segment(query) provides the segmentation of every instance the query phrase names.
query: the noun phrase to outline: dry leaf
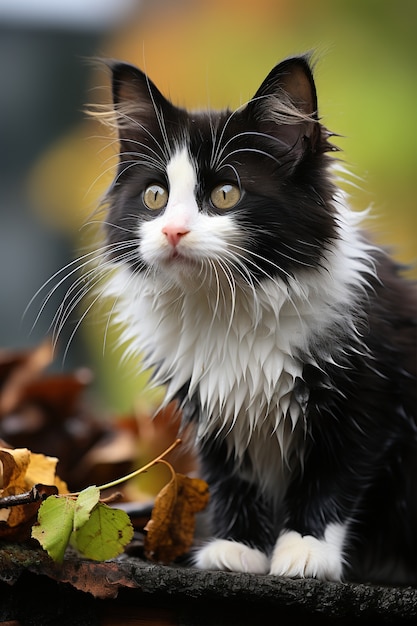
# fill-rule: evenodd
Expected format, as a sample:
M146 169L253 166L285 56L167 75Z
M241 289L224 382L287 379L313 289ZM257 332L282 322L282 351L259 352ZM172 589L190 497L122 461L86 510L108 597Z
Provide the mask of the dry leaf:
M12 448L27 448L45 455L59 458L59 474L69 484L71 491L79 491L92 484L108 483L123 475L131 472L134 467L145 464L152 459L176 437L181 421L181 413L175 401L161 410L153 417L156 406L138 400L138 408L131 416L110 419L95 412L85 400L85 392L94 376L87 368L80 368L71 373L53 374L43 371L52 359L51 345L46 343L36 348L24 351L0 351L0 437ZM154 471L141 477L140 481L131 481L125 491L125 498L132 500L144 500L156 494L166 482L166 473L156 467ZM172 463L176 470L185 474L198 473L196 458L191 452L191 447L184 446L181 452L174 455ZM182 429L181 439L187 435Z
M169 563L189 550L193 542L195 526L195 514L205 508L209 499L208 486L206 482L197 478L190 478L181 474L174 473L169 483L157 495L151 517L145 528L146 533L145 540L145 553L147 557L155 561Z
M36 484L41 483L45 485L55 485L60 493L64 493L68 491L66 484L57 477L55 473L58 459L51 457L47 457L41 454L35 454L26 448L16 449L0 448L0 498L21 494L27 492ZM23 540L29 538L32 525L35 521L40 502L32 503L0 509L0 537L16 540Z
M25 448L59 458L59 473L75 492L93 483L97 484L109 482L130 471L137 458L137 438L134 433L129 438L124 429L118 427L118 420L111 421L93 413L83 396L93 377L92 372L86 368L79 368L73 372L62 374L50 374L42 370L52 359L50 344L43 344L37 348L25 351L0 351L0 437L12 448Z
M53 352L51 342L45 342L36 348L23 352L16 352L0 351L0 414L4 414L14 410L20 403L25 391L27 385L38 377L44 368L51 363Z

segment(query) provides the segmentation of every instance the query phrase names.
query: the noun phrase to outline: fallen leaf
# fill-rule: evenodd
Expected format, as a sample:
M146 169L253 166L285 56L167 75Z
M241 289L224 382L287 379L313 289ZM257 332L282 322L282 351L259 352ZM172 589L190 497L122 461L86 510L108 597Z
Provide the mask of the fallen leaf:
M38 524L33 526L32 531L32 538L36 539L53 560L59 563L62 563L66 549L73 531L74 515L77 500L66 497L52 496L46 499L39 508L38 517Z
M113 509L102 503L98 503L92 511L87 522L74 533L71 542L74 547L85 557L97 561L104 561L115 557L123 551L125 547L131 540L133 536L133 527L127 514L123 510Z
M68 493L68 485L56 475L56 470L58 462L58 458L31 452L29 464L27 468L25 480L27 486L29 487L37 483L41 483L45 485L55 485L58 489L59 493Z
M122 552L133 536L133 527L128 516L124 511L113 509L99 501L100 491L98 487L92 485L78 494L72 494L48 497L39 508L38 521L32 530L32 538L36 539L55 562L62 563L66 549L69 543L82 555L92 560L101 561L113 558Z
M151 518L145 528L145 555L152 560L165 563L169 563L189 550L193 542L195 527L195 514L206 507L209 499L208 484L201 479L188 477L181 474L174 473L169 483L160 491L155 500Z
M0 461L2 465L2 476L1 480L2 496L13 495L21 491L25 491L26 483L26 474L30 461L30 452L27 448L17 449L8 449L2 448L0 451Z
M5 351L0 352L0 415L14 410L19 404L25 391L27 384L37 378L45 367L51 363L53 354L53 350L51 342L47 341L34 349L17 353Z
M8 446L15 449L26 448L45 455L59 458L59 475L70 487L71 491L79 492L90 484L105 484L131 472L134 467L145 464L152 459L176 437L181 423L181 412L176 401L158 411L160 398L139 397L133 414L111 418L96 413L85 399L85 392L93 377L92 372L86 368L79 368L72 372L61 374L53 374L43 371L52 359L51 345L49 341L34 349L23 351L0 351L0 438L6 441ZM137 501L142 501L154 496L165 484L166 474L163 468L156 466L154 471L141 477L140 481L131 481L126 487L125 498ZM192 447L186 445L172 456L171 462L177 472L198 475L197 459L191 451ZM192 430L191 426L181 430L181 438L185 440Z
M100 490L94 485L83 490L78 496L74 513L73 530L76 531L80 529L88 520L94 507L98 504L100 497Z
M137 437L131 436L118 426L118 420L110 421L94 414L84 399L84 392L94 377L88 368L79 368L70 373L52 375L42 371L51 360L50 344L43 344L37 348L26 351L0 351L0 436L12 448L28 448L34 451L60 458L59 472L74 491L79 491L88 485L108 482L129 471L137 459Z
M34 454L26 448L16 449L0 448L0 498L26 493L35 485L40 483L47 486L56 486L61 493L67 491L67 486L55 474L57 459L39 454ZM24 540L30 537L31 527L36 519L36 514L40 506L41 501L0 509L0 537L18 541Z

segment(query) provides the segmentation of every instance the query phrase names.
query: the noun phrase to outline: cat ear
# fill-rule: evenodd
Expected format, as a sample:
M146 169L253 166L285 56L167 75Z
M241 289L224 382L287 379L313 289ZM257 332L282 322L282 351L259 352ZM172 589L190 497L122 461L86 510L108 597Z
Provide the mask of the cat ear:
M160 117L161 113L165 116L170 110L174 109L173 105L165 98L146 74L134 66L126 63L112 62L108 64L112 72L112 89L114 109L117 119L117 124L121 139L125 136L130 137L133 128L146 127Z
M290 104L303 114L317 120L317 97L316 90L308 56L302 56L287 59L275 66L266 78L254 96L254 100L266 98L278 99L282 103Z
M254 116L268 134L276 136L285 143L293 147L297 157L301 155L308 145L313 148L320 131L317 112L317 95L308 56L301 56L287 59L275 66L263 82L248 106L248 112Z

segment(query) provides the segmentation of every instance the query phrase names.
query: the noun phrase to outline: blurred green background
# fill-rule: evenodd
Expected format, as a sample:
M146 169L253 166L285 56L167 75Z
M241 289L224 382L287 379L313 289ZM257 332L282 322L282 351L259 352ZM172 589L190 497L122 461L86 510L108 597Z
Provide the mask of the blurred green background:
M108 20L79 15L75 21L69 18L47 19L48 14L30 19L0 13L0 42L34 42L27 50L16 44L17 57L1 55L0 78L6 78L9 118L2 113L2 129L15 128L10 145L15 148L16 140L24 131L24 122L38 130L37 148L12 185L10 174L4 175L0 230L0 274L3 312L13 310L5 322L0 318L1 345L26 345L28 334L18 325L24 306L45 280L89 242L83 226L110 182L116 149L103 135L104 130L82 115L82 103L108 101L108 81L105 73L91 69L83 57L95 55L118 58L139 65L174 103L191 107L234 107L250 98L271 68L284 57L313 49L318 60L315 72L322 123L341 136L337 140L346 167L351 173L352 205L359 210L372 206L372 219L367 220L377 242L390 245L397 260L412 265L416 262L417 216L415 200L417 83L416 78L416 31L417 3L413 0L256 0L151 0L139 2L126 0L114 4ZM68 363L88 363L97 373L98 390L103 405L114 411L130 410L143 386L132 374L133 364L119 365L121 351L114 348L116 334L109 330L103 351L104 326L94 308L77 333L68 354ZM35 341L46 332L60 293L37 325L29 341ZM34 114L31 103L41 91L44 115L41 122ZM16 164L20 164L28 146L27 132L16 155ZM51 133L55 120L72 104L73 109ZM23 203L25 208L14 231L10 224ZM41 276L30 278L29 269L42 267ZM21 106L24 112L13 126L11 119ZM48 234L36 243L34 233L41 229ZM34 66L34 55L42 49L42 62ZM44 79L49 65L55 69L49 82ZM40 304L39 297L31 307L32 320ZM32 88L25 96L24 87L30 74ZM12 168L11 150L2 156ZM48 256L54 247L65 255ZM50 17L57 8L50 2ZM67 338L76 326L69 326ZM51 107L45 116L45 103Z

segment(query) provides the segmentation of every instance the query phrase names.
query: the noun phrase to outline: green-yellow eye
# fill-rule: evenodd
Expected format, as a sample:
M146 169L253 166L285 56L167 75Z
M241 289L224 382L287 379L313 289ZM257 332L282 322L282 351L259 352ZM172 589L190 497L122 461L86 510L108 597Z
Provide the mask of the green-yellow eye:
M163 209L166 205L168 201L168 190L161 185L155 183L148 186L143 193L143 201L146 207L151 210L158 210Z
M239 201L241 197L241 193L239 187L233 184L224 183L215 187L212 191L210 197L211 201L215 208L222 210L226 210L234 207Z

